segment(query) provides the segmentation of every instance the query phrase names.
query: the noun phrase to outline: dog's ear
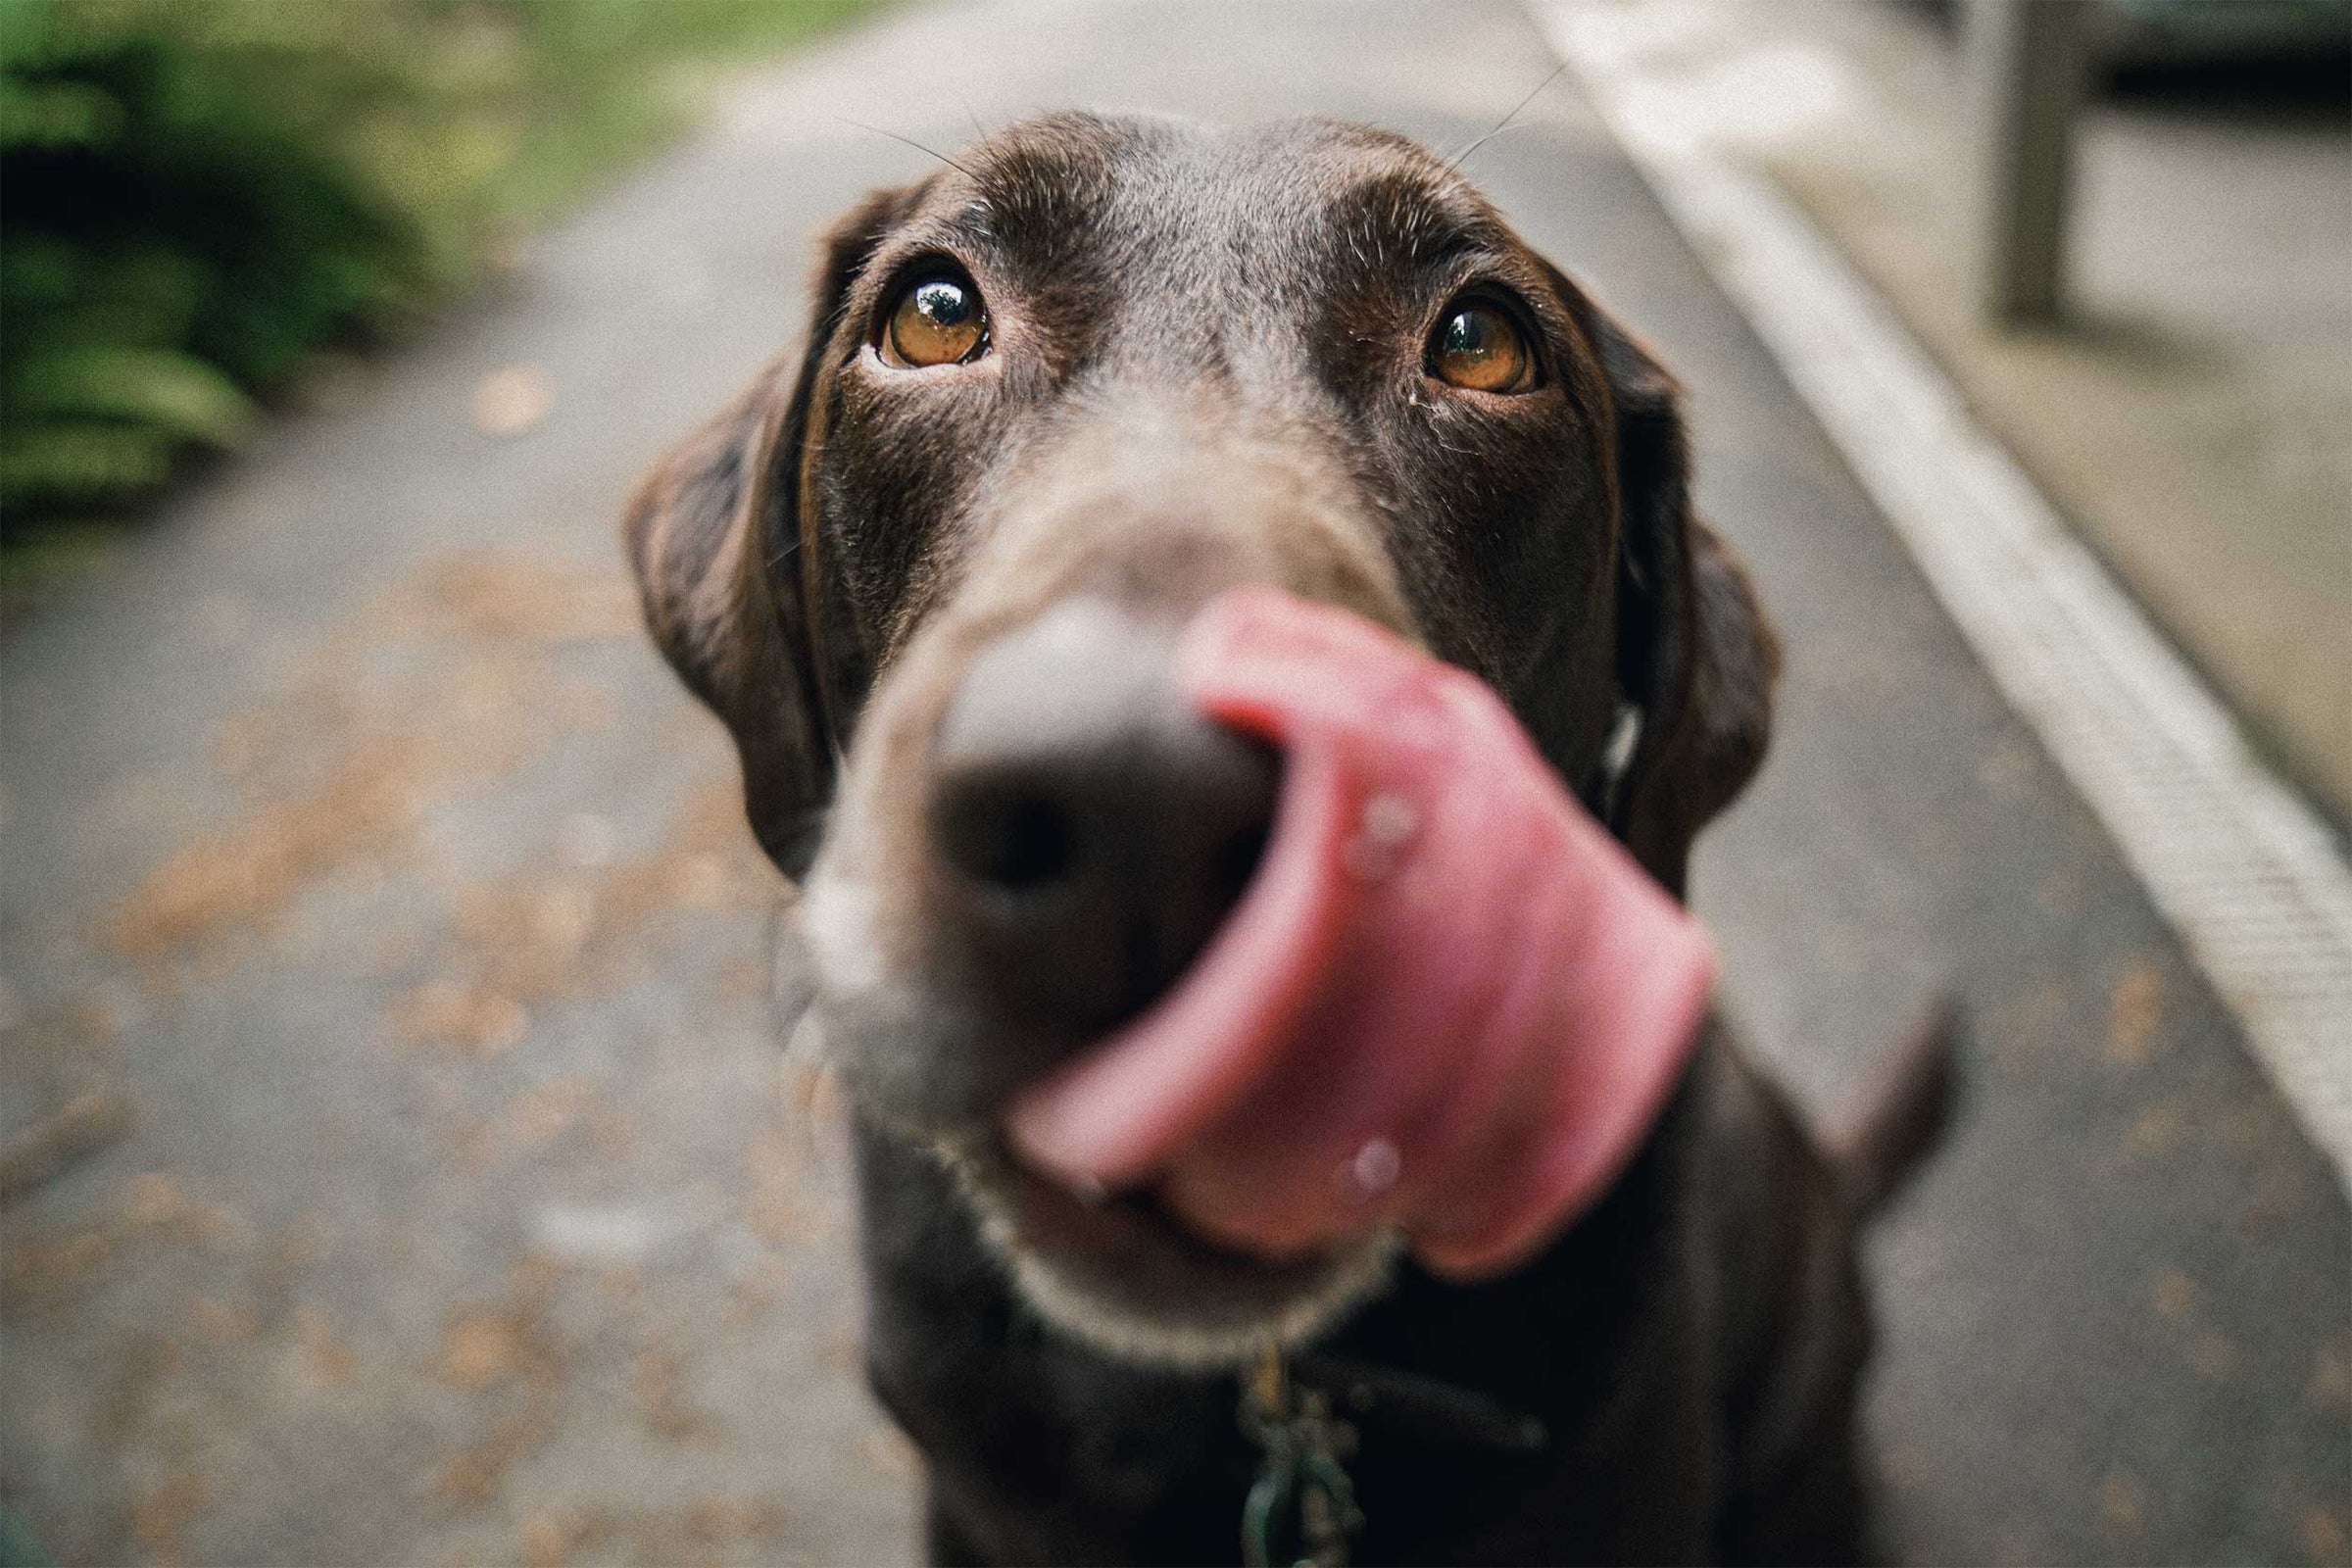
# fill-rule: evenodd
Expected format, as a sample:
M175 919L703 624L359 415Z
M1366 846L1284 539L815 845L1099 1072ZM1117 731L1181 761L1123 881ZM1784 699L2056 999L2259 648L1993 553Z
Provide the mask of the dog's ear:
M766 853L790 877L802 876L813 856L820 816L834 787L836 715L829 713L818 635L808 612L819 565L801 517L802 461L812 400L851 285L881 239L920 196L915 186L875 193L844 217L823 238L812 285L813 311L797 371L788 359L770 366L735 403L666 456L641 483L625 510L624 535L651 633L679 677L727 724L739 749L750 824Z
M1758 769L1767 748L1780 649L1740 559L1693 512L1690 496L1688 448L1678 386L1642 343L1589 303L1584 324L1609 386L1614 409L1619 525L1619 682L1640 725L1632 754L1610 792L1611 827L1650 873L1679 897L1686 889L1689 850L1697 831L1736 797Z

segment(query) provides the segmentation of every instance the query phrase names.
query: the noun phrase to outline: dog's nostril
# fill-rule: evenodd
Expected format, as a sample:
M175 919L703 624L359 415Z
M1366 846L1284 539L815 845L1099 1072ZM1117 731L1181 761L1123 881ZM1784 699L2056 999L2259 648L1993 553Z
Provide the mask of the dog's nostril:
M1270 823L1258 820L1232 833L1216 846L1210 856L1210 874L1216 897L1225 905L1238 903L1261 860L1270 836Z
M950 863L974 882L1014 893L1033 892L1063 879L1072 870L1078 852L1077 829L1068 808L1057 801L1028 790L981 781L952 792L940 808L939 847Z
M988 873L995 881L1017 890L1055 880L1069 869L1075 857L1075 833L1068 812L1054 803L1040 799L1018 801L1005 815Z
M1071 601L983 650L968 667L933 737L928 773L933 861L945 875L926 907L936 920L937 951L980 1004L1032 1039L1083 1042L1134 1015L1173 985L1243 897L1265 852L1281 776L1276 753L1205 719L1183 700L1170 674L1174 633L1103 602Z

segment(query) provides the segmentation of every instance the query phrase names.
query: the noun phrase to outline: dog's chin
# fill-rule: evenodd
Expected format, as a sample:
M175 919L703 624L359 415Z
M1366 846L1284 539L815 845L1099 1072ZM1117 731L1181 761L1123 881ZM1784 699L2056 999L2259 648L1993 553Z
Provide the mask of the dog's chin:
M1032 1054L971 1022L970 1014L913 989L887 985L819 986L806 1000L802 1027L813 1056L832 1064L859 1112L883 1135L931 1152L952 1173L986 1244L1025 1299L1051 1326L1124 1359L1198 1370L1244 1366L1270 1348L1311 1342L1388 1286L1401 1246L1394 1233L1377 1232L1336 1249L1276 1262L1221 1247L1187 1229L1149 1197L1082 1198L1014 1160L994 1129L994 1110L1011 1090L1067 1051ZM779 972L803 972L803 967L780 962Z
M1009 1270L1021 1295L1048 1322L1078 1339L1122 1358L1197 1370L1242 1367L1273 1347L1296 1347L1321 1335L1387 1286L1399 1246L1392 1233L1376 1233L1335 1250L1284 1261L1265 1260L1216 1246L1186 1229L1148 1196L1080 1197L1015 1163L994 1137L937 1142L933 1151L955 1174L989 1245Z

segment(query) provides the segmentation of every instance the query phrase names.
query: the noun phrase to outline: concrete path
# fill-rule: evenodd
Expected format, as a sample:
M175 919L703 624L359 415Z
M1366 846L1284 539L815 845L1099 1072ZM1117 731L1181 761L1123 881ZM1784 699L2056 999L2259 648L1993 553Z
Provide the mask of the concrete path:
M1648 0L1617 11L1721 117L1703 131L1722 154L1771 174L1850 257L2111 567L2235 705L2268 750L2342 821L2352 820L2352 704L2342 695L2352 651L2352 117L2323 105L2241 105L2233 112L2185 96L2102 94L2084 109L2068 275L2071 320L2059 330L1997 331L1977 315L1972 287L1974 185L1967 75L1956 37L1925 7L1828 0Z
M1448 148L1468 143L1552 67L1534 29L1504 3L1108 7L1037 2L908 10L732 93L718 124L547 240L511 290L403 354L322 389L334 406L290 421L9 633L0 650L0 1138L78 1104L98 1148L0 1208L0 1494L65 1560L254 1562L876 1561L911 1555L911 1460L857 1386L857 1303L836 1120L781 1070L764 1003L766 929L780 890L739 826L730 755L635 633L611 527L633 475L795 337L809 233L867 185L914 176L927 160L846 117L953 150L973 125L1070 102L1250 118L1313 109L1381 121ZM1938 987L1958 986L1976 1008L1965 1111L1949 1147L1876 1236L1871 1265L1887 1323L1868 1412L1895 1547L1906 1561L2352 1559L2352 1229L2343 1200L2091 821L2005 710L1830 449L1571 91L1559 83L1469 164L1531 237L1656 341L1692 389L1704 504L1752 559L1790 652L1776 760L1700 857L1699 903L1730 954L1729 995L1767 1058L1808 1101L1832 1100Z

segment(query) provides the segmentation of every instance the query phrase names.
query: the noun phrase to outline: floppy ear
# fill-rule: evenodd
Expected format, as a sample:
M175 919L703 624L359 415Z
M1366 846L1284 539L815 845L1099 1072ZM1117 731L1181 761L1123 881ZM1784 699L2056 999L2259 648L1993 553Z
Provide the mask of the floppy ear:
M917 186L875 193L842 219L824 237L813 282L813 311L798 370L786 359L769 367L734 404L666 456L641 483L625 509L624 535L649 628L671 666L730 729L740 753L748 816L761 847L788 876L802 876L813 857L822 810L834 787L836 715L828 712L819 640L809 613L820 564L801 514L802 461L811 402L850 286L878 242L920 194Z
M1619 523L1619 681L1639 716L1638 742L1611 795L1610 826L1648 871L1680 898L1686 891L1689 849L1697 831L1736 797L1760 766L1769 741L1772 692L1781 664L1778 644L1739 556L1692 513L1689 492L1688 447L1677 385L1646 348L1602 312L1589 306L1586 327L1610 387L1614 409Z

